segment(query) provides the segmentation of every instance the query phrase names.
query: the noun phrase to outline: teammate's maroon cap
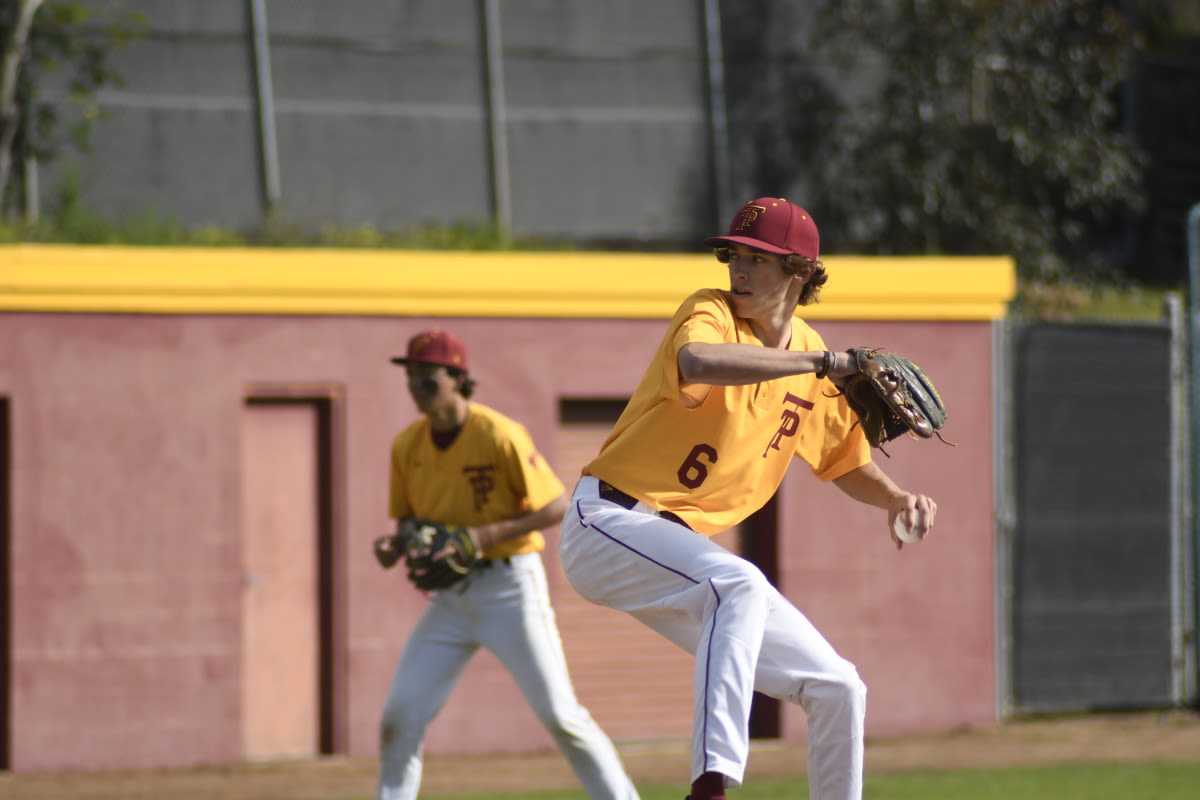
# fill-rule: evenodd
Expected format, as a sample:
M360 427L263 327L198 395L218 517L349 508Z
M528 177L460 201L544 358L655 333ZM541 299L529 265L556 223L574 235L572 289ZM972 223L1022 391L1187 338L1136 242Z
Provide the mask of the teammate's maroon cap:
M811 216L802 208L782 198L763 197L745 204L734 217L727 235L706 239L702 244L712 247L719 247L731 244L741 244L767 252L780 255L796 254L814 260L819 259L819 232Z
M467 371L467 351L462 341L452 334L446 331L435 329L421 332L413 336L408 343L406 356L392 358L391 362L404 365L410 362L420 362L441 365Z

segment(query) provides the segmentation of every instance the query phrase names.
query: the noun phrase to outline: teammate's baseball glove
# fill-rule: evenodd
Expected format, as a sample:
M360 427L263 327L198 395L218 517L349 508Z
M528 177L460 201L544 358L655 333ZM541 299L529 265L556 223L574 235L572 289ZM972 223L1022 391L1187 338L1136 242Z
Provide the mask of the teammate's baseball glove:
M948 444L939 431L947 419L946 409L937 391L922 369L910 360L897 354L883 352L882 348L853 348L848 351L857 363L858 371L844 379L841 389L851 408L857 415L871 446L878 448L904 434L921 438L930 438L935 435Z
M478 546L469 530L463 527L452 529L442 524L415 518L407 518L397 534L380 538L375 541L375 554L383 568L390 568L403 556L406 562L408 579L419 589L429 591L448 588L464 580L479 560Z
M373 552L380 565L385 569L390 569L404 555L402 537L398 534L390 534L376 538L373 544Z

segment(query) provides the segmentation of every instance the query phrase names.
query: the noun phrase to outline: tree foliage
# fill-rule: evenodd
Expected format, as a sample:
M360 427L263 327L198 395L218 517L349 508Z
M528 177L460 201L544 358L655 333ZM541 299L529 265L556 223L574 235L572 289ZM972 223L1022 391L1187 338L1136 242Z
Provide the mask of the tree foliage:
M822 231L827 244L841 252L885 254L1012 254L1024 276L1047 279L1112 272L1121 254L1123 221L1142 206L1142 155L1121 126L1121 90L1139 41L1117 3L1105 0L826 0L803 55L790 60L792 90L772 124L778 137L792 142L792 153L780 153L768 163L777 176L807 182L821 209ZM830 81L830 66L856 74L855 99L830 102L821 85L847 86L845 77Z
M844 118L845 159L839 159L844 219L854 212L853 236L874 242L877 252L1005 253L1013 255L1025 275L1044 279L1111 271L1120 241L1121 220L1142 204L1141 159L1134 142L1119 127L1118 102L1136 44L1135 31L1114 4L1100 0L849 0L828 5L822 28L825 42L838 58L865 47L879 54L885 66L877 103Z
M15 207L26 178L23 166L31 161L44 164L62 156L70 146L86 150L90 125L102 114L94 98L101 87L122 84L121 76L111 65L113 52L137 35L144 21L140 15L122 12L119 2L103 14L83 3L48 0L5 0L0 6L0 90L0 204L5 211ZM65 95L77 111L69 123L63 112L62 97L51 96L51 87Z

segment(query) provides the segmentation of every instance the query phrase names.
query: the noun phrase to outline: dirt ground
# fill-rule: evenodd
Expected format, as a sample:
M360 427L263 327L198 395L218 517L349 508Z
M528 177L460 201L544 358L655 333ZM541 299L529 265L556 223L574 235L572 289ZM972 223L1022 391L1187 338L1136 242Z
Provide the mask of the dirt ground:
M1200 712L1175 710L1007 722L985 729L962 730L946 734L868 741L866 751L867 772L1067 763L1200 760ZM288 763L130 772L27 774L0 773L0 796L6 800L283 800L342 800L373 797L376 765L374 759L323 759ZM475 757L432 756L427 759L423 795L572 788L576 781L557 751L530 755ZM635 783L679 782L683 789L689 765L685 745L622 745L622 755ZM746 778L803 775L805 758L802 747L772 743L755 743Z

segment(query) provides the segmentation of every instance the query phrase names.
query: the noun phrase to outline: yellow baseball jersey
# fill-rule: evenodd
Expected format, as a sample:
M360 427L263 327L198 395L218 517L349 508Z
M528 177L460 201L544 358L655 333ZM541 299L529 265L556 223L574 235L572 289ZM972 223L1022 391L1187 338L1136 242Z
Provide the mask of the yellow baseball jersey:
M677 353L688 342L761 344L746 321L735 317L725 291L707 288L693 294L680 306L643 379L598 454L582 471L609 483L658 510L674 512L699 534L712 535L733 527L764 505L779 487L793 456L804 460L819 479L833 480L871 461L870 449L852 411L830 382L808 373L741 386L714 386L680 383ZM826 350L823 340L806 322L793 317L790 351Z
M488 407L472 402L462 429L448 448L440 449L434 446L430 421L425 416L394 437L391 450L389 505L392 519L415 517L455 526L475 526L508 519L526 512L541 509L563 493L564 487L535 446L524 426ZM541 551L546 541L539 530L495 544L481 555L488 559Z

